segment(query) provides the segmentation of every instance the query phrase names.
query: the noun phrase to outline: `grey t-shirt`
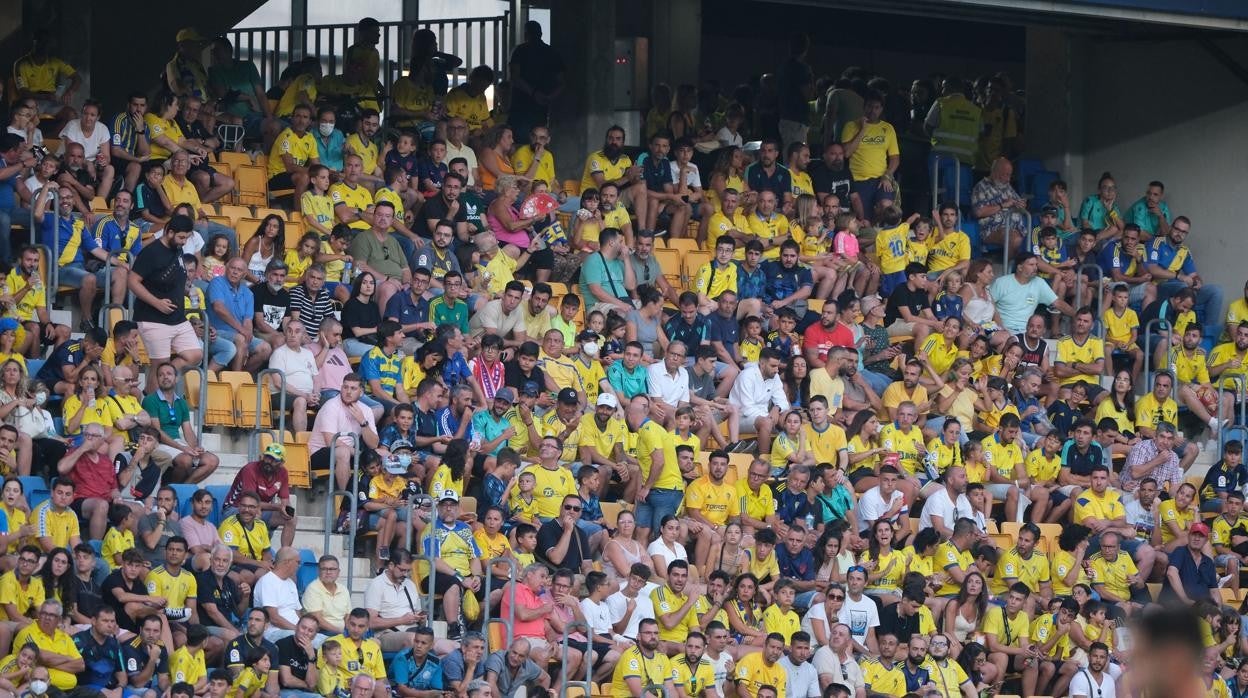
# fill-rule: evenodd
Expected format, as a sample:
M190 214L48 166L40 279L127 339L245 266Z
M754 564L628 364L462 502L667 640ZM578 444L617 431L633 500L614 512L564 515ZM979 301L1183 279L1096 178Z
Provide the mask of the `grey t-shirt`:
M164 562L164 551L165 545L171 537L181 535L180 526L178 521L170 519L166 521L161 537L154 549L148 549L143 541L143 536L157 528L159 519L155 513L148 513L141 518L137 526L138 534L135 538L136 548L143 554L145 559L152 563L153 567Z
M716 395L716 389L713 372L700 376L691 367L688 371L689 390L691 394L706 400L713 400Z
M541 674L541 670L536 663L526 658L525 663L513 677L506 661L507 650L500 650L489 655L485 662L485 669L487 673L491 671L497 673L497 684L502 694L501 698L509 698L515 694L516 689L538 679Z

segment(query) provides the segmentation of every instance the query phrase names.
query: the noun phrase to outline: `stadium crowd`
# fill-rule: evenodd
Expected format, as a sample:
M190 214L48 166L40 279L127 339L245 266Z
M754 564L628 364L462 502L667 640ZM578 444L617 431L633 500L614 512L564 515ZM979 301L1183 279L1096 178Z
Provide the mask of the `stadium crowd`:
M19 695L337 698L530 695L591 674L594 694L732 697L1060 695L1107 698L1140 690L1131 627L1157 603L1188 603L1204 634L1199 695L1238 696L1248 693L1248 645L1239 575L1248 550L1242 441L1226 438L1248 379L1248 299L1224 307L1220 289L1203 282L1187 242L1194 220L1170 213L1160 181L1129 206L1107 173L1077 209L1060 179L1033 203L1010 183L1023 150L1024 104L1004 77L917 79L906 93L857 68L816 80L798 36L779 71L723 97L715 85L657 86L642 135L612 126L576 181L557 181L548 116L562 89L562 61L529 22L503 85L483 66L451 89L446 74L459 64L425 31L415 33L410 71L379 101L376 21L361 21L340 75L321 76L317 57L296 63L270 88L224 39L182 30L158 93L135 92L110 120L42 34L15 67L7 131L0 136L0 260L9 267L0 301L0 566L0 689ZM179 372L201 364L213 372L270 370L273 405L307 441L307 470L358 496L330 525L372 553L375 577L355 604L336 556L319 557L314 580L302 580L285 440L271 443L220 492L200 487L221 461L202 447ZM209 220L238 184L215 164L230 140L235 151L254 143L278 207L252 231ZM969 166L976 184L931 212L902 206L908 171L927 171L927 151ZM51 266L79 305L80 327L53 324L45 300ZM964 220L985 243L1011 247L1012 268L999 271L973 247ZM31 221L53 261L9 232ZM101 327L96 310L133 298L133 310ZM1206 449L1219 450L1203 479L1186 473ZM308 232L288 242L285 226L297 220ZM557 208L528 210L545 193Z

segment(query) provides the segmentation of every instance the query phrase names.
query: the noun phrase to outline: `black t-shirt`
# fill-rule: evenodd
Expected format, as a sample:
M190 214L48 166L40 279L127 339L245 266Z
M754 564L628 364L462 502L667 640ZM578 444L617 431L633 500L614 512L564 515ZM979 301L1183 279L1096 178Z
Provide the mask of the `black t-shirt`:
M250 649L257 647L263 648L270 658L271 671L277 671L280 664L280 658L278 649L275 644L261 638L258 645L254 644L246 633L244 632L228 643L226 653L226 664L230 667L242 667Z
M358 298L352 297L344 306L340 316L344 329L344 338L352 338L368 344L377 344L377 337L375 332L362 336L358 336L350 329L355 328L378 328L381 321L381 311L375 302L365 303L360 302Z
M813 187L816 193L820 195L831 193L839 197L842 208L848 207L848 199L853 183L853 178L847 165L843 164L840 170L830 169L821 159L811 163L808 173L811 178Z
M809 123L810 117L809 100L802 91L809 86L813 87L813 73L809 65L795 57L790 57L781 69L779 76L779 108L780 118L805 124Z
M420 217L424 220L441 220L448 219L448 203L442 195L437 195L425 201ZM467 208L460 199L458 209L451 220L456 223L468 223L468 215ZM427 225L417 225L414 231L421 237L428 239L432 237Z
M562 561L557 563L547 558L547 551L557 545L563 534L563 526L557 518L542 525L538 533L538 541L537 554L538 558L548 561L556 567L576 570L580 570L582 561L593 561L592 553L589 544L588 536L580 527L574 528L574 537L569 543L567 551Z
M134 677L141 672L148 663L149 651L141 637L137 636L122 645L122 655L124 659L126 673L130 675L131 688L154 688L158 686L160 677L169 673L168 663L169 653L168 649L162 646L160 650L160 657L148 683L142 686L137 686L133 684ZM120 625L122 619L120 610L117 618Z
M504 363L504 385L520 391L528 381L532 381L537 384L539 393L546 391L545 373L539 368L535 366L528 375L524 373L517 359Z
M286 316L290 303L290 292L283 286L277 292L273 292L267 283L260 283L252 286L255 313L260 313L270 327L280 332L282 319Z
M539 91L548 93L554 89L565 66L561 57L550 45L540 41L525 42L515 48L510 58L510 66L515 75L522 77L525 82ZM526 91L516 90L512 96L512 113L519 112L523 114L545 114L549 107L537 103Z
M922 310L930 307L927 292L923 290L912 291L906 283L896 288L888 299L886 311L885 324L890 325L901 317L899 309L903 307L908 308L912 316L917 316Z
M137 257L132 268L132 272L142 278L142 285L157 298L171 301L175 307L171 313L165 314L152 307L140 299L136 299L134 309L133 320L137 322L151 322L169 325L177 325L186 321L183 305L186 285L186 272L181 262L181 248L171 248L164 244L163 238L142 248Z
M296 643L296 638L292 635L279 640L276 644L280 663L273 665L275 669L279 666L289 667L295 677L302 680L306 680L306 674L310 661L305 650Z
M96 641L91 629L87 629L73 635L73 641L83 659L85 666L84 672L78 675L80 684L96 688L115 688L117 684L116 674L125 666L121 645L115 637L106 637L102 644Z
M137 580L128 584L124 581L120 567L107 576L101 586L101 594L105 603L116 611L118 626L137 634L139 630L138 625L125 610L123 602L119 601L114 593L115 590L120 590L126 593L147 596L147 591L143 583Z
M900 642L908 643L912 635L921 634L920 627L920 616L917 612L909 617L902 617L897 610L901 604L885 605L880 614L880 625L878 629L880 633L893 633Z
M136 187L132 217L136 221L141 219L141 214L145 211L156 217L163 218L167 216L168 212L158 192L143 180Z
M197 587L197 602L200 609L199 617L201 623L207 626L217 626L215 620L203 609L205 604L214 604L218 610L233 626L237 626L240 619L237 614L238 602L241 596L239 588L227 575L220 583L211 571L205 571L196 575Z
M106 577L102 569L97 568L92 574L90 580L83 580L75 573L70 582L76 585L75 594L75 604L79 613L92 618L103 603L102 590L102 578Z

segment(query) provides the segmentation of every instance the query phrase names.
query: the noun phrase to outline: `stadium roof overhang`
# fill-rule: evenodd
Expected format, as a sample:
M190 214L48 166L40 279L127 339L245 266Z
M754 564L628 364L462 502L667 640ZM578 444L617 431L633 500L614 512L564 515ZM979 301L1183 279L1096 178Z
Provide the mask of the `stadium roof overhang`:
M937 17L999 24L1057 26L1070 30L1129 38L1175 38L1185 31L1205 35L1209 32L1222 33L1248 32L1248 3L1243 0L875 0L868 6L849 0L770 0L795 4Z

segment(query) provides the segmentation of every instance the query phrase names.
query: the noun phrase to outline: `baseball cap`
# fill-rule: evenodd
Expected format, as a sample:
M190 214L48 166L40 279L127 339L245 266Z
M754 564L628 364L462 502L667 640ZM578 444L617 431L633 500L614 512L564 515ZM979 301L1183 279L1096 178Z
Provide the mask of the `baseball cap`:
M1189 527L1189 533L1202 535L1209 538L1210 533L1210 529L1208 525L1198 520Z
M392 452L400 450L409 450L407 451L415 450L413 444L409 441L405 439L397 439L390 444L389 449Z
M599 337L597 333L590 330L585 330L576 335L576 341L581 342L597 341Z
M16 331L19 326L18 319L9 317L7 318L0 319L0 332L9 331Z
M596 403L597 406L607 406L613 409L617 409L620 406L617 398L613 393L603 392L598 397Z
M537 381L525 381L525 382L521 388L520 393L525 396L534 397L538 396L540 393L540 388Z
M558 393L557 398L560 403L567 404L579 404L579 395L576 390L569 388L564 388Z
M1059 215L1059 211L1057 207L1052 205L1045 205L1041 210L1041 215L1053 215L1055 216Z
M511 404L516 403L516 398L515 391L509 387L502 387L496 391L494 399L499 400L503 400Z
M279 461L284 461L286 453L283 445L275 442L270 444L264 449L263 454L271 457Z
M447 501L459 502L460 500L458 493L451 489L445 489L438 499L439 503Z

